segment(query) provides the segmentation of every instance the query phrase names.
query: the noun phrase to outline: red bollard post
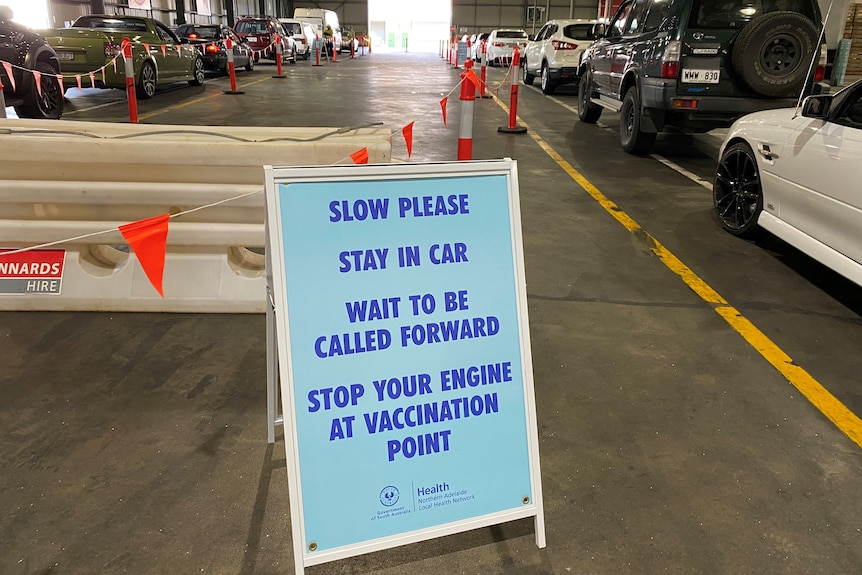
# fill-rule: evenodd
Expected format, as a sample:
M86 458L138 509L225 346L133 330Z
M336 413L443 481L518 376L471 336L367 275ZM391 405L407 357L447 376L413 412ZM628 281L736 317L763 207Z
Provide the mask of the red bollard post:
M132 46L128 37L124 37L122 41L122 49L125 68L125 77L130 123L138 123L138 114L136 94Z
M480 79L480 98L489 98L492 96L490 94L486 94L486 69L487 51L486 53L487 41L482 39L481 50L481 56Z
M277 74L271 77L281 79L285 78L282 72L283 48L280 35L276 34L274 39L276 55L277 70Z
M355 44L353 39L351 39L350 46L350 58L353 59L355 58Z
M236 94L244 94L244 91L237 91L236 79L235 64L232 39L228 38L225 41L225 45L228 63L228 69L230 81L230 90L224 91L222 93L235 95Z
M461 74L462 81L460 95L461 108L457 156L457 161L466 161L472 159L472 146L473 140L472 136L475 96L476 89L468 78L468 75L474 66L472 60L468 57L465 63L465 72Z
M520 51L518 46L514 46L514 51L512 67L512 78L510 94L509 113L509 121L508 126L502 127L498 127L498 132L507 133L527 133L526 127L516 125L517 112L518 89L520 74L519 70L520 64Z
M315 39L313 43L315 52L315 62L312 66L321 66L320 59L320 53L321 49L319 37L318 35L315 35Z

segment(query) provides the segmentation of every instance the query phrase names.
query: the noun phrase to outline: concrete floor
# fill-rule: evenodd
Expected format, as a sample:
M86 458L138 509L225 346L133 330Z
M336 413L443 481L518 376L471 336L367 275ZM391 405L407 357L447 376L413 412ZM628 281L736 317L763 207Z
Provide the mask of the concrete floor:
M674 574L862 574L862 452L652 253L649 238L626 231L528 135L499 135L508 117L492 100L476 103L473 157L518 159L548 545L535 547L532 520L523 520L309 568L311 574ZM0 312L0 574L261 574L294 572L284 442L266 442L265 320L259 315L222 315ZM522 86L520 113L536 134L776 340L858 414L862 292L772 241L744 243L721 232L710 218L710 192L650 158L633 158L620 152L613 118L602 118L608 129L579 125L562 105L577 106L565 88L555 101ZM272 66L264 64L238 78L246 96L223 97L227 79L213 79L200 88L176 87L140 105L143 122L172 124L356 126L379 121L393 130L393 157L407 160L399 129L415 119L413 161L447 161L456 159L457 95L450 96L449 129L440 122L439 100L458 83L458 73L435 56L375 54L318 68L302 63L287 68L288 80L271 80ZM715 164L714 141L660 138L656 150L706 178ZM121 92L71 94L66 119L125 121ZM503 82L503 70L491 69L490 83Z

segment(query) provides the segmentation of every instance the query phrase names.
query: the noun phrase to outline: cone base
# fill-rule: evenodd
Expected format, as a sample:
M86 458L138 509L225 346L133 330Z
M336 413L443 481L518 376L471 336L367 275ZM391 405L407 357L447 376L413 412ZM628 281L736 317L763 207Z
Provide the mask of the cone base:
M505 133L518 134L527 132L527 128L522 126L517 126L513 128L506 126L500 126L497 131L501 133Z
M222 92L225 94L236 95L240 95L245 93L244 91L234 90L227 90Z

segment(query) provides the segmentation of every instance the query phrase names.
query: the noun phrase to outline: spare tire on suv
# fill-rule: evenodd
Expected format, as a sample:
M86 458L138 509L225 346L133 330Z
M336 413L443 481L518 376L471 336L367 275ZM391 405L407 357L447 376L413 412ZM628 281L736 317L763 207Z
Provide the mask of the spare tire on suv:
M818 45L818 32L813 22L800 13L786 11L769 13L754 19L739 33L732 50L732 65L738 76L752 91L767 97L786 97L798 95L806 80L811 59Z

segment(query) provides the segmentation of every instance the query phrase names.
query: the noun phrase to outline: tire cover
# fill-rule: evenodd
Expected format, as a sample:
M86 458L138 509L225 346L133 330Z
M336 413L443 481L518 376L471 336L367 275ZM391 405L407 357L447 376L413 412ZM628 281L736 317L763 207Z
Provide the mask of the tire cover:
M766 97L777 97L796 96L803 87L817 44L819 34L813 22L798 12L780 11L763 15L752 20L738 35L732 51L732 65L742 82L753 91Z

